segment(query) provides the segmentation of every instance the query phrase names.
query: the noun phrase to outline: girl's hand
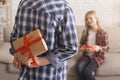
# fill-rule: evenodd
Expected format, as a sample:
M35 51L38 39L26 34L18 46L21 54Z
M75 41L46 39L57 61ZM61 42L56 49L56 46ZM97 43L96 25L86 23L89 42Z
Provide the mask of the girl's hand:
M97 51L101 50L101 47L97 45L93 45L95 46L91 46L94 48L95 52L99 52Z

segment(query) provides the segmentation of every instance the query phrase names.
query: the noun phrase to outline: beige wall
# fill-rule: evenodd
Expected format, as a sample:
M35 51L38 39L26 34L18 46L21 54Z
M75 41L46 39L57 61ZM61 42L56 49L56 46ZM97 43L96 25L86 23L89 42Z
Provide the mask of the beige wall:
M18 6L20 0L12 0L12 21L13 19L12 23L14 24L14 20Z
M68 0L66 1L70 2L71 5L73 9L74 13L76 17L76 23L79 25L84 25L84 16L87 11L92 9L97 11L98 14L100 18L102 23L103 23L103 25L108 27L109 26L111 27L120 26L119 22L120 24L120 0Z
M75 15L76 20L76 24L79 25L84 25L84 17L85 13L89 10L96 10L96 11L98 14L100 18L102 23L104 24L102 25L109 27L107 26L111 27L120 26L119 22L120 24L120 0L67 0L70 4L71 5ZM17 6L20 0L12 0L13 2L12 1L13 7L12 5L13 9L12 8L13 15L13 19L16 13Z

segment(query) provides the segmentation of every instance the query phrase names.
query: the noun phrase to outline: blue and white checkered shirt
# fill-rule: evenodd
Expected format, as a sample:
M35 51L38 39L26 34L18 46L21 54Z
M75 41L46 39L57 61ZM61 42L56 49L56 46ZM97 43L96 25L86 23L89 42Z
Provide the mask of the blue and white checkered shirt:
M26 66L22 66L21 70L20 71L20 75L19 80L66 80L67 76L67 68L68 68L67 64L67 60L74 56L77 53L78 49L78 39L77 37L75 21L73 13L68 3L64 0L22 0L19 5L18 7L17 14L15 20L15 22L12 33L11 34L10 41L11 45L10 52L12 54L14 54L14 48L12 44L12 42L18 38L22 37L23 35L27 34L32 31L36 29L40 29L41 32L44 37L48 47L48 51L42 55L40 56L47 56L47 58L51 61L51 65L41 66L37 68L29 68Z

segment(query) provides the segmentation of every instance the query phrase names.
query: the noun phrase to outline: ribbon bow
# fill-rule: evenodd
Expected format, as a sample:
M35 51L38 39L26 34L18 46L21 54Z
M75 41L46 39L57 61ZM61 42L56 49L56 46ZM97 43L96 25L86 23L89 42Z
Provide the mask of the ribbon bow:
M33 65L38 66L37 62L36 62L32 53L29 47L35 43L43 39L43 37L42 36L35 39L36 40L30 41L29 40L25 35L23 38L24 45L16 50L16 54L17 52L21 52L22 56L24 54L26 54L24 53L28 51L28 55L30 59L31 57L33 61L32 63Z

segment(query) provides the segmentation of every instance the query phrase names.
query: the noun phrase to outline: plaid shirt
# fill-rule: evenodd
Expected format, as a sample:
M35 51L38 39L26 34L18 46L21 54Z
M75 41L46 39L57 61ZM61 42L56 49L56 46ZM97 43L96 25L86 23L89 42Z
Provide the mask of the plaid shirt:
M108 52L109 48L109 44L108 37L107 31L106 33L103 29L98 29L100 30L97 30L95 43L96 45L101 46L101 50L100 50L97 52L95 52L94 57L94 58L98 65L100 67L103 63L105 59L105 55L104 57L105 52ZM80 45L81 43L81 47L82 45L86 45L88 40L88 35L89 35L87 30L87 35L86 36L82 36L81 38ZM84 34L84 29L83 32ZM85 57L84 55L83 58Z
M11 34L10 41L11 45L10 52L12 54L14 54L15 51L12 42L18 38L22 37L23 35L27 34L32 31L36 29L40 29L41 32L44 37L48 47L48 51L42 55L40 56L47 56L51 63L50 65L42 66L41 66L37 68L28 68L27 66L23 65L20 71L20 75L19 80L66 80L67 68L67 60L76 54L78 50L78 40L75 25L76 27L74 18L73 13L69 5L66 1L62 0L21 0L21 1L18 7L17 14L15 20L15 22L12 33Z

